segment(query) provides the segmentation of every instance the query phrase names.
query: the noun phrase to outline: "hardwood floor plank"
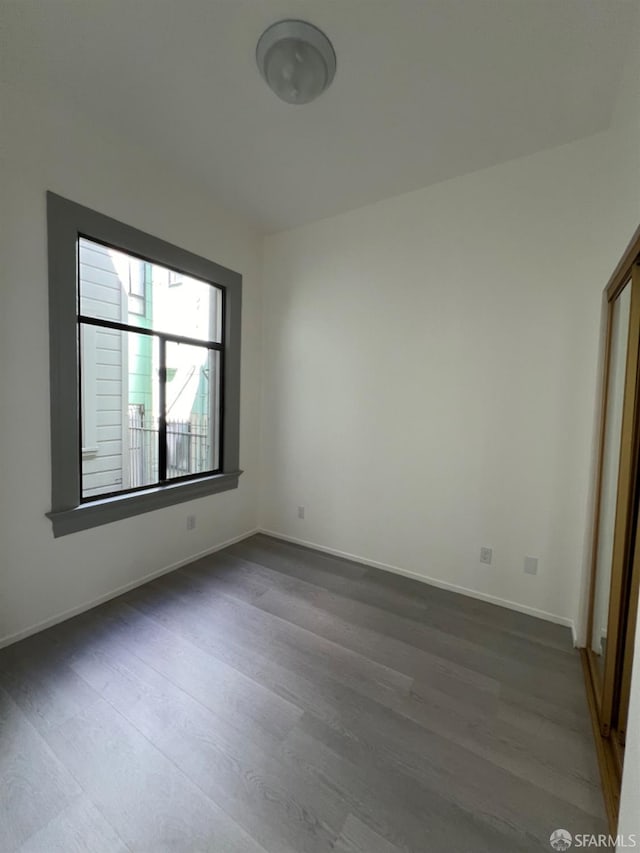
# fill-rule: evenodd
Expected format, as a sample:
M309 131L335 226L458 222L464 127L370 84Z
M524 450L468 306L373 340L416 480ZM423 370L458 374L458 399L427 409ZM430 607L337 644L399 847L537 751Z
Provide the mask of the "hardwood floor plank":
M19 853L130 853L131 848L126 845L87 797L83 796L61 812L19 848Z
M518 718L522 722L525 717L529 717L534 727L543 725L545 721L556 724L568 732L576 733L584 736L585 732L589 733L588 741L590 745L593 737L589 724L589 720L585 718L584 709L578 702L563 705L560 697L546 697L537 696L528 691L525 685L518 688L510 684L500 684L500 703L503 714Z
M266 576L271 583L287 589L302 583L339 594L346 598L371 604L385 610L418 619L428 611L428 604L402 590L387 589L367 581L367 571L356 576L340 574L343 563L305 550L286 549L286 544L263 536L259 536L233 546L233 551L218 553L215 557L219 560L235 560L238 567L255 570Z
M529 655L531 642L479 623L462 617L456 620L451 612L432 606L427 617L423 606L418 616L419 623L426 618L438 626L438 634L443 635L442 628L447 625L444 638L458 647L457 630L462 630L461 638L468 642L473 641L471 648L503 655L507 646L511 663L515 659L519 667L522 659L538 655L535 664L547 671L551 667L567 675L569 683L575 683L579 706L582 711L583 686L573 651L570 647L560 650L543 645L534 647L534 652ZM217 581L220 570L225 577L231 572L243 579L239 587L244 587L245 580L252 579L263 588L270 580L275 588L295 597L322 605L325 600L323 588L271 569L265 571L263 567L229 556L224 552L215 556L215 562L202 561L194 577L212 593L221 591ZM397 601L391 611L395 614L389 621L377 606L364 607L364 619L377 628L391 620L392 636L410 637L411 624L407 625L406 610ZM333 614L339 609L346 620L353 622L353 608L362 608L363 602L353 600L352 595L345 599L330 594L328 608ZM465 684L448 672L429 672L430 683L445 681L451 687L462 684L467 702L469 697ZM418 645L435 651L436 644L429 635L418 638ZM260 597L253 588L251 598L241 597L244 602L260 605ZM224 594L234 596L233 584L225 583ZM361 581L340 578L346 583L362 585ZM184 571L192 575L188 566ZM477 672L474 677L481 678Z
M304 601L297 595L288 595L279 590L271 590L256 600L256 606L280 618L289 620L332 641L413 677L422 678L435 658L475 671L550 701L556 701L566 706L582 708L584 700L584 691L578 671L573 666L562 672L552 672L524 661L498 655L466 641L453 638L417 625L402 639L396 636L386 620L377 625L361 624L341 617L327 609L329 600L323 597L319 603Z
M358 738L348 737L306 713L296 730L302 728L340 754L350 757L353 762L362 766L374 765L378 773L386 766L412 778L431 793L424 799L443 792L459 808L470 814L477 815L496 829L504 830L510 828L518 833L520 840L534 840L539 845L547 842L551 831L561 825L573 832L605 832L604 813L595 816L530 781L503 768L475 753L453 740L407 721L398 720L393 713L381 709L375 715L361 716L358 722Z
M65 763L107 820L130 848L137 853L153 851L184 851L190 853L265 853L262 848L155 747L103 700L99 701L45 736L59 759Z
M385 705L434 732L455 740L477 754L525 779L529 779L553 792L563 795L568 801L589 812L597 812L600 800L598 787L593 774L592 761L582 762L583 755L591 755L580 745L572 752L568 744L563 752L557 752L557 743L545 749L543 744L538 743L535 736L506 724L500 727L497 720L498 698L495 693L479 693L486 700L485 704L478 703L478 690L474 694L465 684L465 695L454 698L426 684L421 691L414 687L406 696L391 695L375 697ZM331 725L344 728L344 718L341 714L337 720L333 709L345 707L361 712L363 705L346 690L340 690L338 686L325 683L319 691L316 684L306 684L306 692L301 696L299 679L295 700L302 708L316 712ZM522 741L530 742L531 754L522 749ZM248 642L248 654L252 650L255 640L251 637ZM326 709L326 695L331 697L332 708ZM291 668L297 673L301 670L294 663Z
M54 818L80 795L81 789L66 767L57 759L41 736L6 692L0 688L0 849L5 853L11 853L37 831Z
M321 786L313 784L294 768L285 768L278 758L278 740L237 730L127 650L121 642L113 641L70 663L130 723L267 850L275 853L324 853L330 849L346 816L346 811L335 795L327 796Z
M571 650L572 644L571 632L569 628L459 593L396 574L370 568L363 580L377 587L394 590L400 589L423 601L430 607L436 606L440 609L474 621L479 625L492 626L529 640L536 644L544 644L563 651Z
M176 639L191 642L196 646L201 643L207 654L219 655L228 664L260 684L268 684L271 690L297 707L298 720L304 710L313 711L333 726L341 727L342 706L346 704L353 708L354 712L370 699L362 693L349 687L326 674L304 665L296 657L287 656L287 649L267 648L248 637L245 644L238 644L238 636L234 634L234 642L227 640L215 648L207 640L212 632L199 624L198 615L191 608L191 617L187 625L183 619L167 617L166 611L161 616L155 608L146 614L152 623L156 617L161 620L157 627L166 632L168 645L174 631ZM369 690L372 695L380 698L389 694L387 687L380 689L373 682ZM198 696L198 686L186 686L193 696ZM181 670L173 676L184 687ZM157 668L163 668L162 662L158 660ZM200 701L207 702L206 696ZM202 655L202 648L197 650Z
M355 580L317 570L311 578L304 580L292 573L296 568L291 558L286 564L288 571L279 571L278 542L270 547L264 537L259 538L269 561L269 567L252 562L225 551L216 553L180 570L224 594L252 604L270 589L276 588L315 603L322 602L325 597L322 593L329 593L328 600L339 604L346 618L351 619L350 607L360 608L368 604L377 625L382 611L410 621L418 631L421 624L453 637L454 641L466 640L483 649L520 660L523 655L536 656L536 664L575 673L575 656L567 629L562 629L562 640L549 644L545 635L537 639L532 632L512 629L479 619L474 615L454 610L447 600L447 605L414 599L406 592L371 583L368 577ZM387 631L395 625L392 619L386 626ZM525 616L525 621L541 622ZM237 550L242 551L243 543L238 543ZM462 597L449 593L455 600ZM300 549L305 557L307 549Z
M348 749L339 749L323 736L323 728L313 731L311 715L305 717L282 745L282 750L288 750L292 758L302 763L340 791L350 811L390 844L410 853L422 853L426 850L452 850L479 853L539 853L539 841L526 838L509 827L493 826L480 815L470 813L445 796L447 790L435 791L388 762L374 749L363 756L357 756L357 744L353 744L353 753Z
M253 564L248 564L224 550L205 557L198 561L181 568L180 573L200 580L216 588L219 592L246 602L251 602L270 589L273 584L273 578L275 573L264 567Z
M49 641L53 634L47 633L29 639L25 646L19 644L0 651L0 685L7 691L29 720L40 732L59 725L96 701L98 695L66 665L60 662L58 652Z
M230 655L230 646L236 649L248 649L251 655L261 655L293 670L311 672L314 677L323 673L356 689L362 689L366 695L401 692L407 693L410 688L412 677L371 659L338 643L334 643L285 619L277 618L259 608L217 594L209 595L193 580L177 574L154 589L146 589L127 596L125 600L137 609L187 638L204 650L224 660ZM188 623L181 617L188 601L191 617ZM210 625L214 620L218 630L212 633Z
M484 694L486 714L478 706L478 691L473 695L465 684L464 702L448 700L446 694L425 684L421 695L415 688L403 698L395 694L385 697L375 697L385 705L434 732L455 739L476 754L524 779L529 779L552 792L563 796L571 803L589 813L598 814L600 802L599 787L593 776L592 758L583 762L584 750L565 750L561 759L555 748L541 749L534 736L507 724L498 725L497 717L498 701L496 693ZM333 726L336 719L328 718L320 696L317 707L322 717ZM245 617L241 607L240 613L232 618L236 629ZM522 747L521 742L529 739L533 748L529 754ZM303 706L306 710L313 709L313 703L307 698ZM315 593L322 600L324 592L316 589ZM260 608L263 596L254 601ZM329 692L337 699L336 687ZM256 638L252 635L248 644L253 645ZM353 706L352 697L348 697L347 704ZM429 701L424 700L428 693Z
M222 718L231 721L236 725L282 739L300 717L300 710L289 701L273 692L267 683L259 683L243 674L224 660L208 654L206 650L182 639L180 634L169 633L157 624L127 605L127 596L106 604L101 610L99 624L91 616L87 617L82 636L78 636L78 623L72 627L65 653L77 669L79 657L91 658L94 651L108 645L114 638L134 649L137 656ZM167 605L178 606L178 626L187 623L195 626L206 636L219 636L219 643L224 646L229 642L224 633L217 634L210 619L199 621L194 618L197 606L194 601L189 618L185 620L185 604L167 601ZM82 625L82 617L77 622Z
M317 578L324 576L326 582L330 582L333 575L336 580L345 578L360 579L367 575L368 568L361 564L339 558L335 558L310 549L301 549L288 543L260 534L256 535L229 547L228 551L233 554L253 554L258 558L254 561L269 567L269 555L275 553L276 562L279 571L286 571L295 577L306 579L306 577ZM304 559L301 559L300 550L304 550Z
M353 815L349 815L335 846L336 853L401 853L401 848L391 844Z
M401 853L519 853L547 850L550 830L563 825L576 834L607 831L579 662L565 629L365 566L259 535L180 569L0 653L0 850L4 853L123 851L134 853Z
M485 709L470 694L468 702L460 702L437 690L423 686L414 689L408 700L396 703L393 710L429 731L448 739L479 757L525 781L530 782L586 812L597 817L602 816L602 796L595 772L594 759L585 740L548 725L545 737L513 718L505 719L500 702Z
M249 631L253 640L258 633L265 643L278 642L291 646L300 654L304 654L316 670L329 662L333 675L339 669L351 686L361 680L367 684L374 680L376 684L387 684L391 690L408 689L410 678L394 669L381 665L338 644L330 645L326 639L285 618L273 618L274 614L266 613L261 605L264 596L273 591L273 587L250 602L228 600L226 595L222 601L217 589L199 578L188 578L196 586L187 590L190 596L194 591L203 594L202 600L208 609L213 604L217 618L230 618L238 629Z
M492 626L527 639L538 644L544 644L566 651L572 648L570 632L568 628L445 589L398 574L369 567L358 577L357 592L352 597L348 592L349 587L335 586L322 580L323 576L344 580L351 567L360 564L262 534L258 534L233 546L229 551L234 554L250 551L261 558L256 561L288 573L295 577L303 577L313 566L320 569L314 575L319 585L360 601L384 607L386 601L397 598L412 606L419 605L424 613L436 607L458 617L463 616L479 625Z

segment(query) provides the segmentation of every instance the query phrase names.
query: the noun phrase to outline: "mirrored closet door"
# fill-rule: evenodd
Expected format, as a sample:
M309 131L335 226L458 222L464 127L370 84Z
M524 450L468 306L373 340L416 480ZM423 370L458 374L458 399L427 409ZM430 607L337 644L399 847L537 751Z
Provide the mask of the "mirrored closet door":
M637 614L640 553L640 268L640 228L605 289L606 338L603 356L602 397L589 606L587 647L584 652L585 672L607 809L613 830L616 822L623 761L626 721L628 708L633 644Z
M621 457L623 412L624 408L626 367L629 354L629 324L632 286L628 280L610 302L609 313L608 345L604 411L604 427L602 435L602 457L599 510L593 597L593 610L589 648L595 665L598 697L601 703L604 678L608 631L610 592L613 565L618 491L621 490L621 511L618 516L619 530L625 526L629 472L628 460ZM616 553L617 560L622 555Z

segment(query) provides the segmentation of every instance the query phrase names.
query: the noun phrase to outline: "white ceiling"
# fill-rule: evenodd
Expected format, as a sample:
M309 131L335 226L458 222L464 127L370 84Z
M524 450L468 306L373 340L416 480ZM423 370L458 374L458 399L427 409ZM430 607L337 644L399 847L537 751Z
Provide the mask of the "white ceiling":
M22 85L43 87L85 112L90 121L152 148L172 167L207 186L220 204L240 213L268 231L306 222L592 134L608 127L637 0L1 0L9 50L4 67ZM283 17L302 17L323 29L335 45L338 64L333 86L313 104L297 107L281 103L265 85L254 64L255 43L265 27Z

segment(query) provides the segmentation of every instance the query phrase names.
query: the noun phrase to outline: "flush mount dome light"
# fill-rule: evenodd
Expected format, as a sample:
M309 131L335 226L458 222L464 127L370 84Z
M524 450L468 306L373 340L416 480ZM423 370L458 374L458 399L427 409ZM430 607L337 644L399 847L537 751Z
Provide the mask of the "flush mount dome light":
M332 82L336 68L336 56L330 41L318 28L306 22L297 20L283 20L272 25L263 33L258 42L256 50L256 58L259 70L268 85L279 98L290 104L305 104L319 96Z

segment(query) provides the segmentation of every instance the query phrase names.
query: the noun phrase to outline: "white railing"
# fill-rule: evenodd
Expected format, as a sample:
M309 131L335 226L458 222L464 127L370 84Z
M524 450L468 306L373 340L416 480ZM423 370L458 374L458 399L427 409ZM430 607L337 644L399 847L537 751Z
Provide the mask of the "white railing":
M167 479L210 470L210 436L208 416L192 414L189 421L167 420ZM128 410L129 440L129 475L131 488L158 482L158 439L159 427L157 418L145 416L143 407L139 405L129 405Z

